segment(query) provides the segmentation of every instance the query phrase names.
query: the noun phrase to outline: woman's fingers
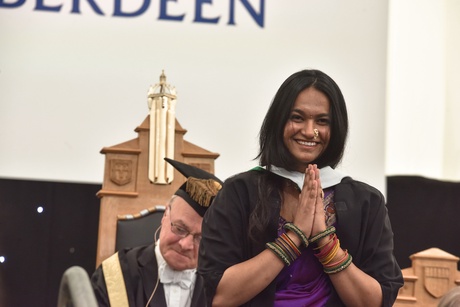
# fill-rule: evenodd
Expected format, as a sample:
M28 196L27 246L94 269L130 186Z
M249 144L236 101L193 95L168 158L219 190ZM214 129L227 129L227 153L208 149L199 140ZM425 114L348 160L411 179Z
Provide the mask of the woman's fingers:
M316 179L317 175L312 165L309 165L305 172L305 177L302 190L299 196L299 203L296 214L294 218L294 224L300 228L308 236L310 236L312 231L316 212L316 204L318 195L318 182Z
M320 213L323 213L324 208L323 205L324 196L324 192L321 185L320 174L319 169L318 169L315 164L315 176L317 184L317 194L316 207L316 211Z
M314 170L311 165L309 165L305 172L305 177L302 190L300 194L300 201L301 201L300 205L303 206L314 205L315 201L316 203L317 191L317 184L316 175ZM308 200L312 200L309 203Z
M314 235L326 229L325 217L324 210L324 192L322 188L321 183L319 169L314 164L313 169L315 173L315 178L317 185L317 190L315 204L315 218L313 224L312 231L312 235Z

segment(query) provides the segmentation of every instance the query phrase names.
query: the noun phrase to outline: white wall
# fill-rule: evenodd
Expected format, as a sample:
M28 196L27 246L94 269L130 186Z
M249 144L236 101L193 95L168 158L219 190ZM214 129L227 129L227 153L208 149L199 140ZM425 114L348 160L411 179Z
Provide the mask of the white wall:
M386 133L386 175L418 175L443 180L460 180L460 125L458 121L460 92L460 61L457 56L460 52L460 2L453 0L417 0L401 1L391 0L389 6L388 75L388 88Z
M443 178L450 180L460 181L460 123L459 119L460 111L460 24L460 1L454 0L446 0L446 63L446 77L447 81L446 86L446 107L445 134L444 151Z
M194 1L169 1L170 14L187 14L182 22L159 20L159 1L152 1L146 14L133 18L112 17L113 2L107 2L102 6L105 16L96 15L85 0L79 1L82 14L70 14L72 1L48 1L48 5L62 4L60 12L34 11L35 1L27 1L18 8L0 8L0 177L99 183L102 179L104 158L99 152L102 147L114 145L136 137L134 128L141 123L148 113L146 96L149 86L157 82L162 69L178 91L177 119L188 132L185 137L189 142L221 154L216 163L216 174L223 179L235 173L249 169L256 164L258 130L270 102L278 87L289 74L304 68L319 68L333 77L342 89L348 103L351 125L349 144L341 169L356 177L384 190L384 157L387 27L387 1L339 0L315 1L307 0L265 1L265 24L263 28L256 24L240 2L236 1L236 26L227 26L229 1L213 1L205 6L204 14L209 17L222 16L218 24L193 23ZM260 1L252 0L253 6L257 8Z

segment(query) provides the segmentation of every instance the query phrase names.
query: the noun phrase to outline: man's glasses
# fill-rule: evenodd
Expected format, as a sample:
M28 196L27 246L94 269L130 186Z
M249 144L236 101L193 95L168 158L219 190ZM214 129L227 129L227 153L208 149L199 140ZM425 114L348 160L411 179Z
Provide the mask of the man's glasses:
M171 211L171 205L169 208L170 223L171 225L171 231L176 235L182 238L186 238L187 236L192 235L193 237L193 241L195 245L199 245L202 237L201 234L192 233L182 226L178 224L172 222Z

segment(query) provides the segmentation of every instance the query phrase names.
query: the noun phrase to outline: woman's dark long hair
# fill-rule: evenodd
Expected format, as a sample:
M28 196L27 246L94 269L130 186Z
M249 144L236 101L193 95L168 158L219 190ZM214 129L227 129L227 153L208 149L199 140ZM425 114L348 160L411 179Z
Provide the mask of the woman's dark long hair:
M326 95L330 104L330 116L331 120L330 127L330 140L325 152L311 163L317 164L319 168L327 166L336 167L343 157L348 130L348 116L345 101L340 89L333 79L321 71L317 70L303 70L293 74L285 80L278 90L265 117L259 133L259 153L256 158L259 158L259 165L269 168L274 165L294 172L296 163L295 159L284 144L283 136L285 126L298 95L305 89L312 87ZM260 233L265 230L271 218L268 213L272 211L268 207L270 197L277 191L281 198L282 184L275 180L267 173L266 177L261 175L259 185L259 201L251 215L250 222L250 237L256 239Z

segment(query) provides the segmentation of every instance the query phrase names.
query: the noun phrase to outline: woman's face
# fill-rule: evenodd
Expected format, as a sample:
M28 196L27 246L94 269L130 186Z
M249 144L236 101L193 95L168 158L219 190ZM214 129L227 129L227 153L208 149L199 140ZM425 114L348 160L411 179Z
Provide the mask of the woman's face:
M309 163L317 159L326 149L329 143L330 137L330 104L326 95L312 87L302 90L297 97L292 110L284 128L283 140L285 145L296 161L296 165L293 166L296 171L304 172Z

